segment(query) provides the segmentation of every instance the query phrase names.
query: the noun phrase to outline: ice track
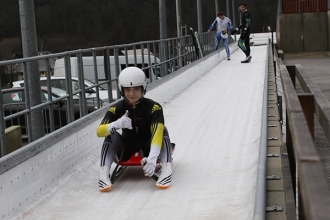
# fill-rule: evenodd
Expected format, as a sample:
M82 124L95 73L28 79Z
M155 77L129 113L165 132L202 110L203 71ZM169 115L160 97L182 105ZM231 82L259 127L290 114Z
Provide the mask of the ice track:
M142 168L128 168L108 193L100 193L98 189L99 161L99 152L96 152L74 168L71 172L47 188L42 195L30 202L12 219L40 219L44 220L57 219L100 219L141 220L156 219L160 220L171 219L197 219L202 220L207 219L238 220L253 219L253 210L260 139L262 104L267 46L251 47L252 62L248 64L239 63L246 57L239 49L231 55L232 61L223 60L173 99L165 103L161 103L164 109L166 124L170 134L171 141L176 143L176 149L173 158L173 181L171 186L165 190L156 189L154 179L144 177Z

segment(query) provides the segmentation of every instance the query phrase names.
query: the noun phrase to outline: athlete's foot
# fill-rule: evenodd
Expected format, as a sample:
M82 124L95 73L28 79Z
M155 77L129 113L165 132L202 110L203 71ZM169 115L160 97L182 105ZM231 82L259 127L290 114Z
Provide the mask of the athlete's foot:
M170 161L165 163L161 163L162 167L161 169L161 173L156 183L156 187L161 189L165 189L169 187L171 183L172 179L172 169Z
M110 167L104 166L100 169L99 186L99 190L102 192L106 192L113 188L110 180Z
M249 63L250 62L252 57L250 56L251 55L247 56L245 60L241 61L241 63Z

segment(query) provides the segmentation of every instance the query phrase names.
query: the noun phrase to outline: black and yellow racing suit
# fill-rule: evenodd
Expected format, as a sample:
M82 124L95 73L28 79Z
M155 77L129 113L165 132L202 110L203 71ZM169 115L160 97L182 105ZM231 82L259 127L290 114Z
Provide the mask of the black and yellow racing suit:
M170 142L167 131L164 125L164 121L163 110L160 104L150 99L142 97L137 103L133 105L129 104L126 100L122 100L110 107L97 129L97 137L106 137L102 148L101 157L101 166L105 165L110 166L114 159L113 157L115 153L119 153L123 148L125 152L124 160L128 159L136 150L141 149L143 150L144 156L148 156L149 152L153 151L159 154L160 152L164 141L165 145L166 151L170 151ZM117 120L123 116L128 109L129 114L128 116L132 121L132 129L122 129L122 136L116 132L111 134L107 125ZM166 160L169 161L170 155L166 155Z

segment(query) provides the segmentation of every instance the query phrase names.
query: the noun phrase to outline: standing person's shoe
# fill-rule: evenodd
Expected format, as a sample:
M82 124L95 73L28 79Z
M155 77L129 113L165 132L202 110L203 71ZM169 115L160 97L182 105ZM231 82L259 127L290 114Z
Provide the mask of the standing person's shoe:
M250 63L250 62L252 58L252 56L248 55L250 56L247 56L245 60L241 61L241 63Z
M172 170L171 163L169 162L165 163L161 163L162 167L161 169L161 173L156 183L156 187L161 189L165 189L169 187L172 181Z
M231 60L230 55L229 57L228 55L227 60Z
M110 179L110 167L106 166L102 166L100 170L99 185L99 189L101 192L105 192L109 191L112 187L112 185Z

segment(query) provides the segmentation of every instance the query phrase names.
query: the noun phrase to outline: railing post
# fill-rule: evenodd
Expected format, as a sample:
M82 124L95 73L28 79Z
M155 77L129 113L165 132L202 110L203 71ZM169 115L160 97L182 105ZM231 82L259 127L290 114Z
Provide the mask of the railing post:
M88 114L87 110L87 106L85 92L84 78L85 80L84 74L84 70L83 57L82 50L81 52L77 54L77 58L78 74L78 79L81 92L79 95L79 97L80 103L79 101L80 109L80 117L82 117Z
M38 56L37 39L35 21L33 0L19 0L20 21L21 27L23 58L29 57ZM41 87L39 78L40 78L39 66L38 61L28 61L26 67L27 74L25 75L28 79L28 83L31 85L27 88L26 86L25 92L29 95L29 99L31 106L35 106L43 102L41 100L41 96L40 87ZM39 117L43 114L42 109L37 109L30 112L31 121L33 130L28 131L32 133L28 142L37 140L45 135L44 122L43 117Z
M102 99L100 103L99 101L100 99L99 95L99 83L98 78L97 61L96 52L93 48L93 53L92 51L93 57L94 73L95 80L95 84L97 84L98 85L96 88L95 86L96 92L96 98L97 104L96 102L97 108L103 107L102 106Z
M4 111L2 108L0 111L0 133L1 137L5 137L5 124L4 120L5 114L4 116ZM1 152L0 157L4 156L5 154L6 156L6 142L5 138L1 138L0 142L1 146ZM2 96L2 92L0 92L0 103L1 107L3 103ZM1 84L1 76L0 78L0 86Z
M110 66L110 55L109 48L106 48L104 51L104 69L105 77L108 81L107 87L108 89L108 98L109 102L111 102L113 101L112 90L112 76ZM117 88L117 97L119 97L119 88Z
M65 74L66 79L72 79L71 66L71 57L69 53L68 53L64 56L64 60ZM67 102L68 106L68 110L67 119L68 123L70 123L74 121L74 115L72 98L70 96L68 100L72 100ZM71 80L66 80L66 89L69 95L72 96L72 85Z

